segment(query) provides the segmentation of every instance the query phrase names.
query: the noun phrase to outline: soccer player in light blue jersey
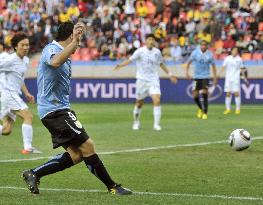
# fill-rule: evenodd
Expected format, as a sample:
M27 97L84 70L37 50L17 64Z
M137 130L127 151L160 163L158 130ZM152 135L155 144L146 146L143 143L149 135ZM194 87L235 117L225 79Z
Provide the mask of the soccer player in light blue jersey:
M216 68L212 52L208 50L208 44L206 41L202 41L200 47L197 47L191 54L189 62L187 63L186 70L186 75L187 79L193 79L192 93L194 100L198 107L197 117L205 120L206 119L208 118L207 114L208 110L208 90L210 75L210 66L212 66L213 82L214 85L218 84L217 83ZM193 78L190 76L189 71L190 66L193 62L194 67ZM203 100L203 104L201 104L201 102L199 98L199 94L201 90Z
M71 61L70 58L71 54L75 52L79 45L85 29L85 25L82 23L78 23L74 26L70 21L59 25L57 39L44 48L39 63L37 80L38 90L37 100L39 113L41 121L51 134L52 141L54 149L61 146L67 151L56 156L44 164L33 169L27 170L23 172L22 176L27 185L30 192L34 194L39 194L38 184L41 177L58 172L84 161L87 167L100 181L104 183L110 193L114 194L123 195L131 194L132 192L113 181L109 175L98 155L96 154L93 142L86 132L82 125L78 120L74 111L70 109L69 95L70 95Z

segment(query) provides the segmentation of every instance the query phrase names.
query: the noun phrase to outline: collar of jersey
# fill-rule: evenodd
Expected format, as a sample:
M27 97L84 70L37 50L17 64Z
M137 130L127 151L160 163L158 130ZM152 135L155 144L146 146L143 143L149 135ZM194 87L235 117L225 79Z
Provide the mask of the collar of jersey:
M57 46L63 50L64 49L57 41L53 40L52 43L53 44L57 45Z

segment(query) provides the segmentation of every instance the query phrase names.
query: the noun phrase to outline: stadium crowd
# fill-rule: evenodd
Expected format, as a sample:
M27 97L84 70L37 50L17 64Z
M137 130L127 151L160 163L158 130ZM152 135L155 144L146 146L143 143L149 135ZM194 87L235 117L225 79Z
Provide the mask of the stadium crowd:
M46 43L54 39L60 22L65 22L70 20L74 22L81 18L90 28L88 33L82 42L81 48L72 56L73 60L115 59L119 59L131 54L134 50L142 45L145 41L145 36L150 33L154 33L160 48L166 58L171 58L175 60L185 60L201 39L205 40L211 44L211 49L214 53L216 58L220 59L224 58L232 47L236 46L240 48L244 60L261 60L263 52L263 0L232 0L228 1L224 0L150 0L51 0L2 0L0 3L0 41L4 42L6 46L10 46L10 40L16 31L24 31L29 35L31 47L31 53L35 53L40 51Z

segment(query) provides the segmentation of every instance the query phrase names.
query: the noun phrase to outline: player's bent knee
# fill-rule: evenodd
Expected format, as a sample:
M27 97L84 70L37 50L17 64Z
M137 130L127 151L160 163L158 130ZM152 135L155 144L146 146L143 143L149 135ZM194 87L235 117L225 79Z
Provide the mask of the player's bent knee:
M139 100L137 102L136 100L136 105L139 109L140 108L143 106L144 102L145 101Z
M95 146L93 140L89 139L79 147L81 151L83 156L86 157L90 156L94 154L95 154Z
M80 151L78 152L70 153L71 158L74 164L78 164L79 163L83 160L83 156L81 152Z

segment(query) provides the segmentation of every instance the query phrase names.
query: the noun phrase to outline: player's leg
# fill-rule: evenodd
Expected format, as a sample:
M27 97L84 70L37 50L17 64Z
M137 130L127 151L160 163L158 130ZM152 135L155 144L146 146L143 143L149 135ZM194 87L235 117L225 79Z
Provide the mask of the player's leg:
M159 94L152 94L151 96L153 103L153 108L154 124L153 129L157 131L160 131L161 129L160 122L162 113L161 110L161 106L160 101L161 95Z
M203 100L203 112L202 119L206 119L209 117L207 116L208 110L208 93L209 79L202 79L200 85L201 83L201 88Z
M137 80L136 83L136 101L135 106L133 112L133 116L134 120L132 128L134 130L139 130L140 128L140 120L139 120L141 112L142 107L144 103L144 98L147 97L148 93L147 83L142 80Z
M231 107L232 93L230 92L226 92L225 103L225 111L222 113L225 115L229 114L231 111Z
M224 88L224 92L226 93L225 102L225 111L222 113L225 115L229 114L231 112L231 108L232 94L232 82L226 79L225 81Z
M153 129L157 131L160 131L161 129L160 123L161 117L161 102L160 104L161 95L160 82L158 81L154 81L149 84L148 93L148 95L150 95L152 99L153 105L153 110L154 122Z
M194 80L192 84L192 96L198 108L197 115L198 118L201 118L203 114L203 110L200 100L199 95L199 91L201 87L200 84L200 80Z
M23 123L21 128L22 130L22 134L23 138L24 148L22 151L23 154L34 153L43 153L41 152L32 146L33 136L33 129L32 125L33 121L33 116L31 112L28 108L26 108L21 110L15 111L16 115L23 119Z
M10 102L6 97L5 93L3 92L1 92L1 115L2 125L0 125L0 135L7 135L11 134L15 120L16 120L16 115L10 111L10 110L9 106Z
M203 112L202 119L206 119L209 117L207 116L208 110L208 89L206 88L207 89L202 89L203 103L203 105L204 109L203 107Z
M83 156L83 160L90 171L93 174L102 182L103 182L109 191L110 193L115 194L124 195L133 193L131 191L125 188L113 181L106 169L103 163L100 159L98 155L96 154L94 144L92 140L88 138L88 140L79 146L79 148L81 151Z
M144 100L142 99L136 99L135 108L134 106L133 115L134 121L132 129L135 130L139 130L140 126L140 122L139 118L140 120L141 109L144 103Z
M237 80L233 82L233 91L235 98L236 109L235 114L240 114L241 99L240 94L240 80Z
M7 115L2 119L3 125L0 125L0 134L3 135L10 135L12 131L14 123L14 119L13 119L9 116Z
M241 103L240 92L235 92L234 95L235 95L235 99L236 109L235 114L240 114L240 109Z
M33 169L31 169L27 170L22 173L22 176L28 187L31 193L35 194L39 194L39 191L38 186L42 177L61 171L62 171L82 161L82 155L81 151L73 146L69 146L69 147L65 149L68 151L57 155L52 158L47 162Z

